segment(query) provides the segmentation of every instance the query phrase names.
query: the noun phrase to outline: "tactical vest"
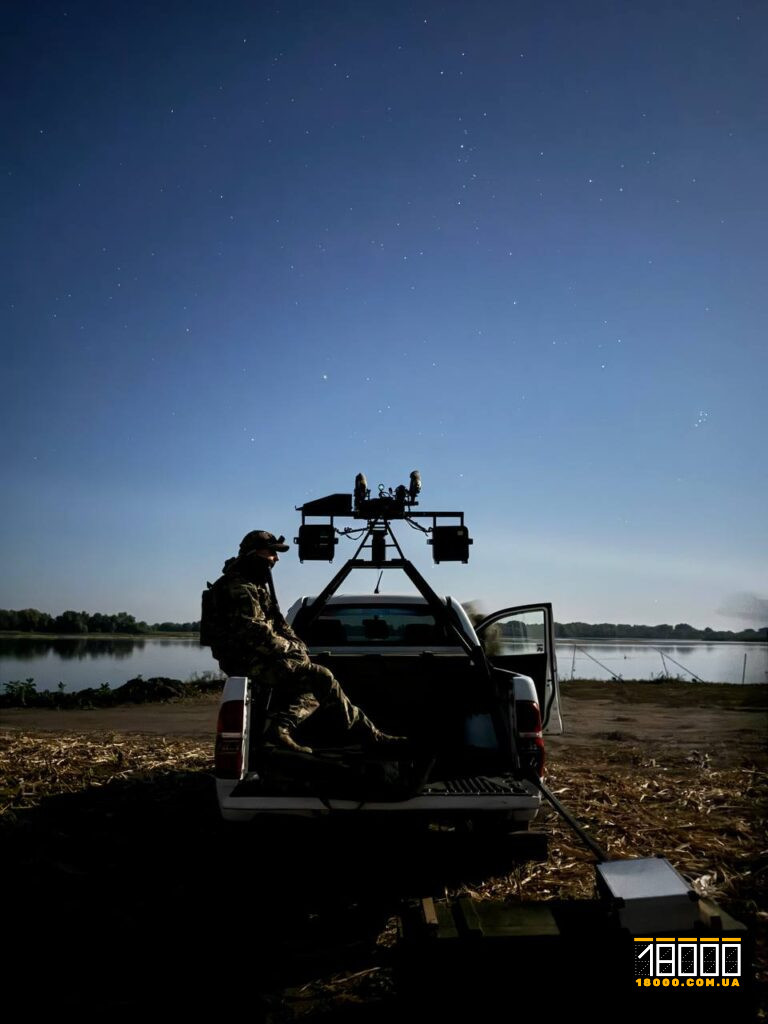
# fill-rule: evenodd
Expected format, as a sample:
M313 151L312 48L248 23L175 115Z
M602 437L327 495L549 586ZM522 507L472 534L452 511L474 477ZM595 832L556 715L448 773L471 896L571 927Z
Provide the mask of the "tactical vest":
M228 579L224 574L213 583L207 582L206 588L201 595L201 612L199 642L200 646L212 648L212 652L218 659L219 651L227 645L227 628L229 607L228 592ZM284 624L285 621L280 611L271 574L264 577L262 585L267 589L267 599L261 603L266 613L277 625Z

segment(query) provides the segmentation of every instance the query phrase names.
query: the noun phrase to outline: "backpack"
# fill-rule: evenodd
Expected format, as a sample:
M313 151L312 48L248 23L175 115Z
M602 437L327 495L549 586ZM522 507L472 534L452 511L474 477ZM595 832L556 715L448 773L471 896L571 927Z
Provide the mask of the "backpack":
M199 638L200 647L213 647L217 637L219 613L220 595L218 591L217 582L213 584L207 581L207 588L201 593L201 614Z
M206 589L201 594L201 614L199 640L200 646L214 648L222 632L222 619L225 615L225 601L223 597L222 589L226 587L226 580L224 574L213 583L207 582ZM225 563L222 571L224 572L236 562L236 558L230 558Z

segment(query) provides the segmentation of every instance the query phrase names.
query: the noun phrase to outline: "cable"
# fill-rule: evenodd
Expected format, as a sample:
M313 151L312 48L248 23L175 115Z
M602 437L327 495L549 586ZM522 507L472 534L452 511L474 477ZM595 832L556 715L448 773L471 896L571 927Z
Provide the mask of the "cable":
M585 829L565 808L543 782L540 778L534 777L527 780L538 788L542 794L596 857L599 862L604 862L609 859L605 851L586 833Z
M364 527L359 528L345 528L344 530L338 531L339 535L349 539L358 540L368 528Z
M416 523L409 518L405 517L405 522L412 528L421 532L425 534L429 534L429 529L422 526Z

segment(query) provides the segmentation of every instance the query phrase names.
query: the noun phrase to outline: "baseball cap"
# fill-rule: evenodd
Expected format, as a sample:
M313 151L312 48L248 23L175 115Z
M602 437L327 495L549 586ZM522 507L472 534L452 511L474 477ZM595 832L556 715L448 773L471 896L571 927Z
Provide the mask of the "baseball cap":
M277 537L273 534L267 531L259 530L254 530L245 535L240 544L239 551L239 557L244 557L256 551L266 549L275 551L284 552L289 550L289 545L284 543L285 539L283 535Z

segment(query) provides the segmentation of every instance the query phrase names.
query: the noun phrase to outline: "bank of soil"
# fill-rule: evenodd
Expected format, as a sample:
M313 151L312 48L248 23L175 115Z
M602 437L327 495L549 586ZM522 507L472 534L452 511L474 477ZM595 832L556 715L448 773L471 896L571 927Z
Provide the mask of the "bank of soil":
M387 827L272 823L253 829L225 828L218 817L211 773L216 696L165 704L115 707L88 711L3 710L0 720L0 836L8 894L6 935L13 935L18 978L42 955L50 984L28 988L29 1000L113 1011L158 1006L189 1010L221 1000L221 968L248 970L252 1016L271 1021L384 1019L394 991L389 961L399 900L404 896L464 892L476 899L535 900L592 896L592 858L552 811L544 810L537 828L550 836L550 856L545 863L514 863L503 846L482 846L472 837L437 832L415 835ZM764 978L768 863L765 849L767 688L684 684L568 683L563 688L564 735L548 739L548 783L612 857L665 855L699 892L712 896L758 933L759 973Z

